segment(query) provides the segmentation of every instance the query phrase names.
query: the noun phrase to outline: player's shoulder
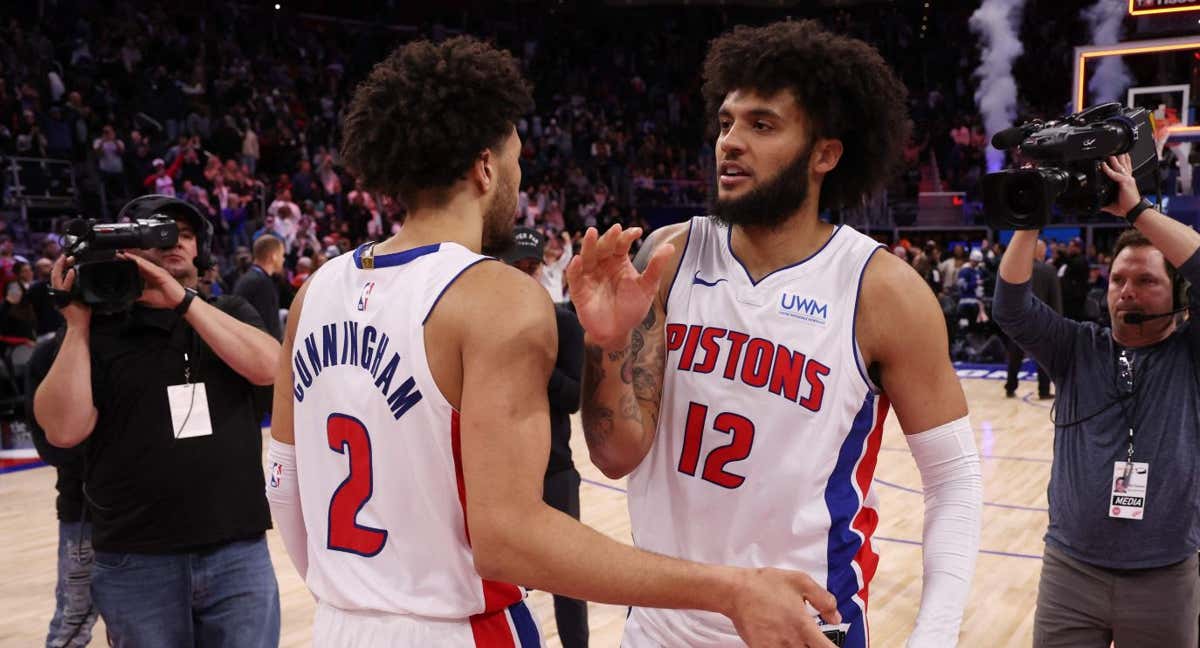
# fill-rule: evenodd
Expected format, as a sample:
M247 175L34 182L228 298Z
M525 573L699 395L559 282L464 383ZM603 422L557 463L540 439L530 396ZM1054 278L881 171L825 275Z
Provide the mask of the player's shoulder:
M633 262L636 269L643 272L650 259L657 250L668 245L672 248L667 265L660 281L659 292L660 298L665 300L667 291L677 270L681 263L691 233L692 221L690 220L659 227L649 234L639 250Z
M469 325L462 330L486 329L495 333L495 337L502 339L505 331L511 332L531 327L554 327L555 317L553 306L548 293L537 281L520 271L494 259L485 259L465 269L447 289L431 315L444 324ZM476 324L487 324L482 328Z
M677 223L669 224L652 231L647 238L646 245L653 246L657 246L666 243L678 245L684 243L692 227L692 219Z
M914 340L922 340L931 335L936 338L939 330L944 340L945 328L941 307L932 291L916 271L903 260L883 248L870 258L864 272L856 319L856 334L859 344L870 361L883 357L891 357L902 350L907 353L919 352L945 353L944 343L930 338L927 344L914 344Z
M862 297L876 304L905 304L925 296L933 297L929 287L913 267L904 260L880 247L870 257L864 271L862 281Z

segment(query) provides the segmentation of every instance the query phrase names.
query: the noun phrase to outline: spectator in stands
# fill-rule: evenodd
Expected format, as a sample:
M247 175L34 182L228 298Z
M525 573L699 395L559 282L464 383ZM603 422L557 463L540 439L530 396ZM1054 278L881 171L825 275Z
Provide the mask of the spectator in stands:
M967 327L986 321L987 316L981 300L984 295L984 282L980 268L984 260L981 250L972 250L967 260L959 270L957 278L957 289L959 298L958 307L960 326Z
M253 261L251 252L248 247L238 246L234 252L232 266L233 266L226 274L222 275L221 280L225 292L231 292L237 281L244 274L251 268Z
M152 174L146 177L143 182L144 187L156 194L172 197L176 196L175 185L175 178L178 173L183 161L182 156L176 156L175 160L169 168L165 167L164 161L160 158L153 160L152 165L154 170Z
M547 243L544 254L542 270L538 278L543 287L548 291L553 302L560 305L569 301L564 294L564 276L565 270L573 255L573 249L571 235L563 230L557 237L546 237Z
M11 236L4 234L0 234L0 285L5 285L17 279L17 263L27 263L27 260L23 257L14 253L14 244Z
M115 204L123 204L127 198L128 192L125 186L125 172L123 158L125 151L125 144L122 140L117 138L114 127L109 123L103 128L101 136L93 142L93 149L96 153L97 167L109 201Z
M315 200L321 197L320 186L316 177L313 173L311 163L307 160L301 160L298 171L291 177L291 191L294 199L301 202Z
M294 290L298 290L308 278L311 274L313 269L313 257L305 256L299 258L296 263L295 271L292 276L290 283ZM315 251L313 256L316 256Z
M248 126L245 130L242 142L241 155L242 164L245 166L250 174L255 174L261 154L258 136L253 127Z
M287 254L293 261L305 257L310 257L318 251L321 245L316 235L313 220L306 216L302 216L298 221L296 230L293 235L285 240L287 248Z
M939 264L939 268L942 279L942 293L949 295L954 295L957 290L957 282L960 268L966 260L966 254L964 248L960 245L955 245L952 249L951 255L946 258Z

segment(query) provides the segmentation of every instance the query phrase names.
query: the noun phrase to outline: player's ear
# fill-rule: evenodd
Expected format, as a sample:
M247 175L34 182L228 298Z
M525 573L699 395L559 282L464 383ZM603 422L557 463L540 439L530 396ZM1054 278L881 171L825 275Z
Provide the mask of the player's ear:
M490 190L496 179L496 167L497 159L491 149L485 148L479 154L469 172L469 178L481 194L486 194Z

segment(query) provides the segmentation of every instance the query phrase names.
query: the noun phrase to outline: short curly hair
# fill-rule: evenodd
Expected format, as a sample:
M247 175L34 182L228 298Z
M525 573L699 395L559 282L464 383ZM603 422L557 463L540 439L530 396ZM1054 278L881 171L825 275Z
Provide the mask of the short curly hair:
M876 50L860 40L830 33L813 20L791 22L778 22L762 27L739 27L713 40L704 64L703 94L711 125L716 123L716 114L728 93L738 90L752 90L768 96L789 89L808 118L813 137L839 139L845 148L837 166L825 175L820 194L820 209L859 205L887 183L897 168L909 133L906 89Z
M471 37L461 36L436 44L425 40L411 42L395 50L375 67L355 91L344 120L341 154L344 165L363 181L364 187L397 197L421 189L448 187L466 173L482 150L497 147L508 135L519 117L533 110L532 87L522 76L516 59L509 53Z

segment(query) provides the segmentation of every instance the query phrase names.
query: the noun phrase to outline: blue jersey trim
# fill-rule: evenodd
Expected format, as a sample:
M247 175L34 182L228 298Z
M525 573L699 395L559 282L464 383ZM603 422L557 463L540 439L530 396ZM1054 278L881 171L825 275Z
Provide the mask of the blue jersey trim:
M540 648L541 644L540 634L529 610L522 600L512 605L508 609L515 627L520 648Z
M858 309L861 299L863 282L867 268L872 258L879 250L884 249L882 245L872 250L863 266L859 276L855 297L855 303L852 318L852 336L851 340L853 356L860 375L869 389L875 393L881 392L881 388L874 383L870 378L858 344L856 330Z
M783 271L797 267L815 258L836 238L843 225L839 224L823 245L816 251L807 257L795 263L779 268L768 273L757 281L754 280L746 266L733 250L731 240L732 226L728 227L727 232L727 246L733 259L740 265L752 286L756 286L771 276Z
M825 489L825 499L831 522L828 539L827 552L828 579L827 588L836 598L843 623L851 624L845 647L866 648L866 636L864 612L853 599L859 592L859 580L852 563L864 543L851 525L862 504L854 485L854 473L875 423L875 407L879 399L873 394L867 394L840 449L836 463Z
M374 268L392 267L406 264L422 256L439 251L441 243L417 247L403 251L374 257ZM362 269L362 256L367 244L356 249L353 254L354 263L357 268Z
M441 291L432 303L422 321L423 327L439 302L449 288L457 281L460 276L470 268L479 263L484 261L493 260L492 257L482 257L473 261L464 267L443 287Z
M681 269L687 256L687 251L690 244L690 239L693 231L695 218L689 220L688 225L687 237L686 237L684 250L681 256L670 285L666 299L663 304L664 308L664 315L668 312L668 308L673 291L674 286L677 281L680 269Z

